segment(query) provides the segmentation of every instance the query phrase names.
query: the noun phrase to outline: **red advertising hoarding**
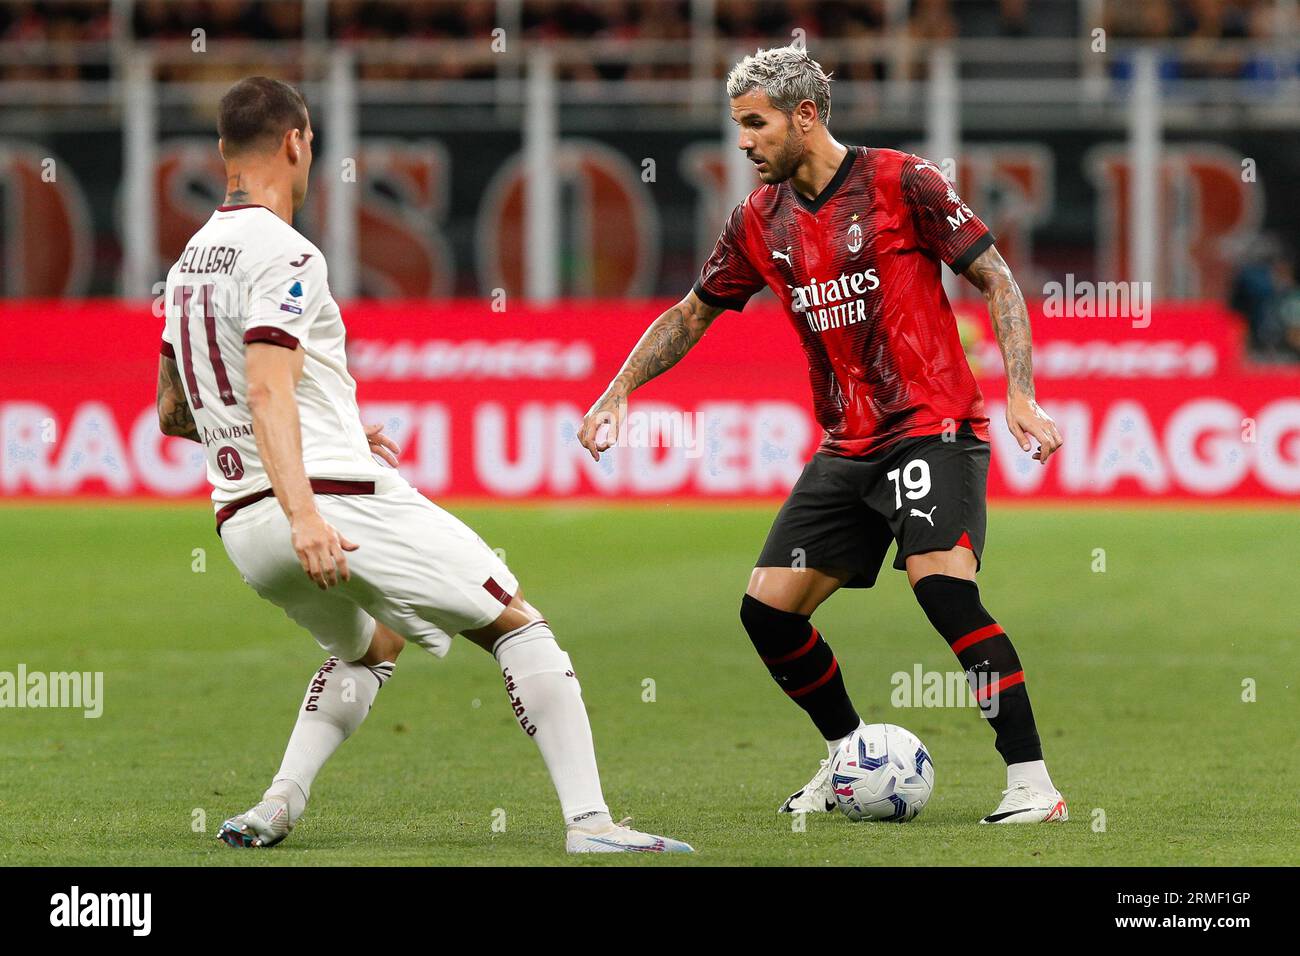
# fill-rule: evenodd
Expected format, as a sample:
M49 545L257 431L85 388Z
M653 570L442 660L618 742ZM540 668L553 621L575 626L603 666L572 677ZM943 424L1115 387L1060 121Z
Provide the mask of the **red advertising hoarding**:
M558 499L577 496L615 500L678 497L721 499L781 497L821 439L810 405L803 354L787 321L771 302L755 302L742 313L725 312L686 360L633 396L623 444L596 464L575 440L576 425L664 302L578 302L540 309L466 302L355 303L345 308L350 360L366 422L382 421L403 447L403 471L425 494L440 498ZM1280 499L1300 493L1300 369L1255 369L1242 362L1239 319L1216 304L1157 304L1145 320L1045 315L1040 304L1032 308L1038 400L1059 422L1067 443L1045 469L1021 452L1002 425L1004 390L997 350L979 309L962 312L969 352L984 392L994 440L990 495L1013 500L1153 497L1180 500ZM162 321L146 303L5 303L0 330L0 497L129 496L181 497L207 494L198 446L159 434L153 401Z

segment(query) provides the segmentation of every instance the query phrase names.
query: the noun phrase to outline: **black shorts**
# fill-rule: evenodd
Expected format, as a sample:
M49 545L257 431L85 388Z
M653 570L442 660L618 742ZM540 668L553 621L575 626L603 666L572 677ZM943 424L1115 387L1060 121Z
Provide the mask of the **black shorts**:
M802 567L853 573L847 587L872 587L891 541L899 542L893 567L904 571L906 558L917 553L949 550L959 545L970 547L979 563L986 534L986 486L990 455L990 444L977 438L967 424L954 434L906 438L866 456L853 458L817 453L808 463L774 521L756 567Z

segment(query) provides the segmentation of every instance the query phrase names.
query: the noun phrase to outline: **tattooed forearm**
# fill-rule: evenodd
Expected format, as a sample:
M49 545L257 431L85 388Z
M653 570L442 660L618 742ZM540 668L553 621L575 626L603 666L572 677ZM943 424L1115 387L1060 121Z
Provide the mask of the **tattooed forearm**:
M992 325L1004 361L1009 391L1034 399L1034 388L1032 370L1032 340L1027 308L1022 294L1009 268L995 247L991 247L975 259L965 273L968 279L984 293L989 308Z
M161 431L165 434L188 439L197 442L201 441L194 418L180 381L179 370L174 360L163 356L160 361L156 400Z
M711 323L722 310L706 304L691 293L679 303L660 316L649 328L634 348L611 385L609 391L624 396L672 367L700 340Z

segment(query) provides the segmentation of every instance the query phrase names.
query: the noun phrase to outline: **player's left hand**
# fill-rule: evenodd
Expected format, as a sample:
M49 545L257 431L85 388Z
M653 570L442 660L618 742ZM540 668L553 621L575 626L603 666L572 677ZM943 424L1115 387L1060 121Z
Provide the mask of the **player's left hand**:
M375 424L363 427L372 453L377 455L394 468L398 468L398 461L397 457L402 449L391 439L382 433L384 424Z
M1021 395L1011 395L1008 400L1006 418L1009 429L1024 451L1028 452L1031 448L1031 437L1039 442L1039 447L1031 457L1045 465L1048 459L1064 442L1054 420L1032 399Z

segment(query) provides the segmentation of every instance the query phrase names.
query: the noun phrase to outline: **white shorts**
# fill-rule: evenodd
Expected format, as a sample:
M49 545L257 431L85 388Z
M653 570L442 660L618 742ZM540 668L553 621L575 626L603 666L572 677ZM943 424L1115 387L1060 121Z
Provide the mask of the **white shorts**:
M447 654L454 634L483 627L497 619L518 589L518 582L502 560L470 528L419 493L395 473L377 480L374 495L316 495L317 506L325 520L359 549L345 554L351 579L323 591L306 575L292 546L289 524L274 496L241 508L221 525L220 534L227 553L247 583L310 632L323 649L345 661L355 661L367 653L376 620L439 657Z

